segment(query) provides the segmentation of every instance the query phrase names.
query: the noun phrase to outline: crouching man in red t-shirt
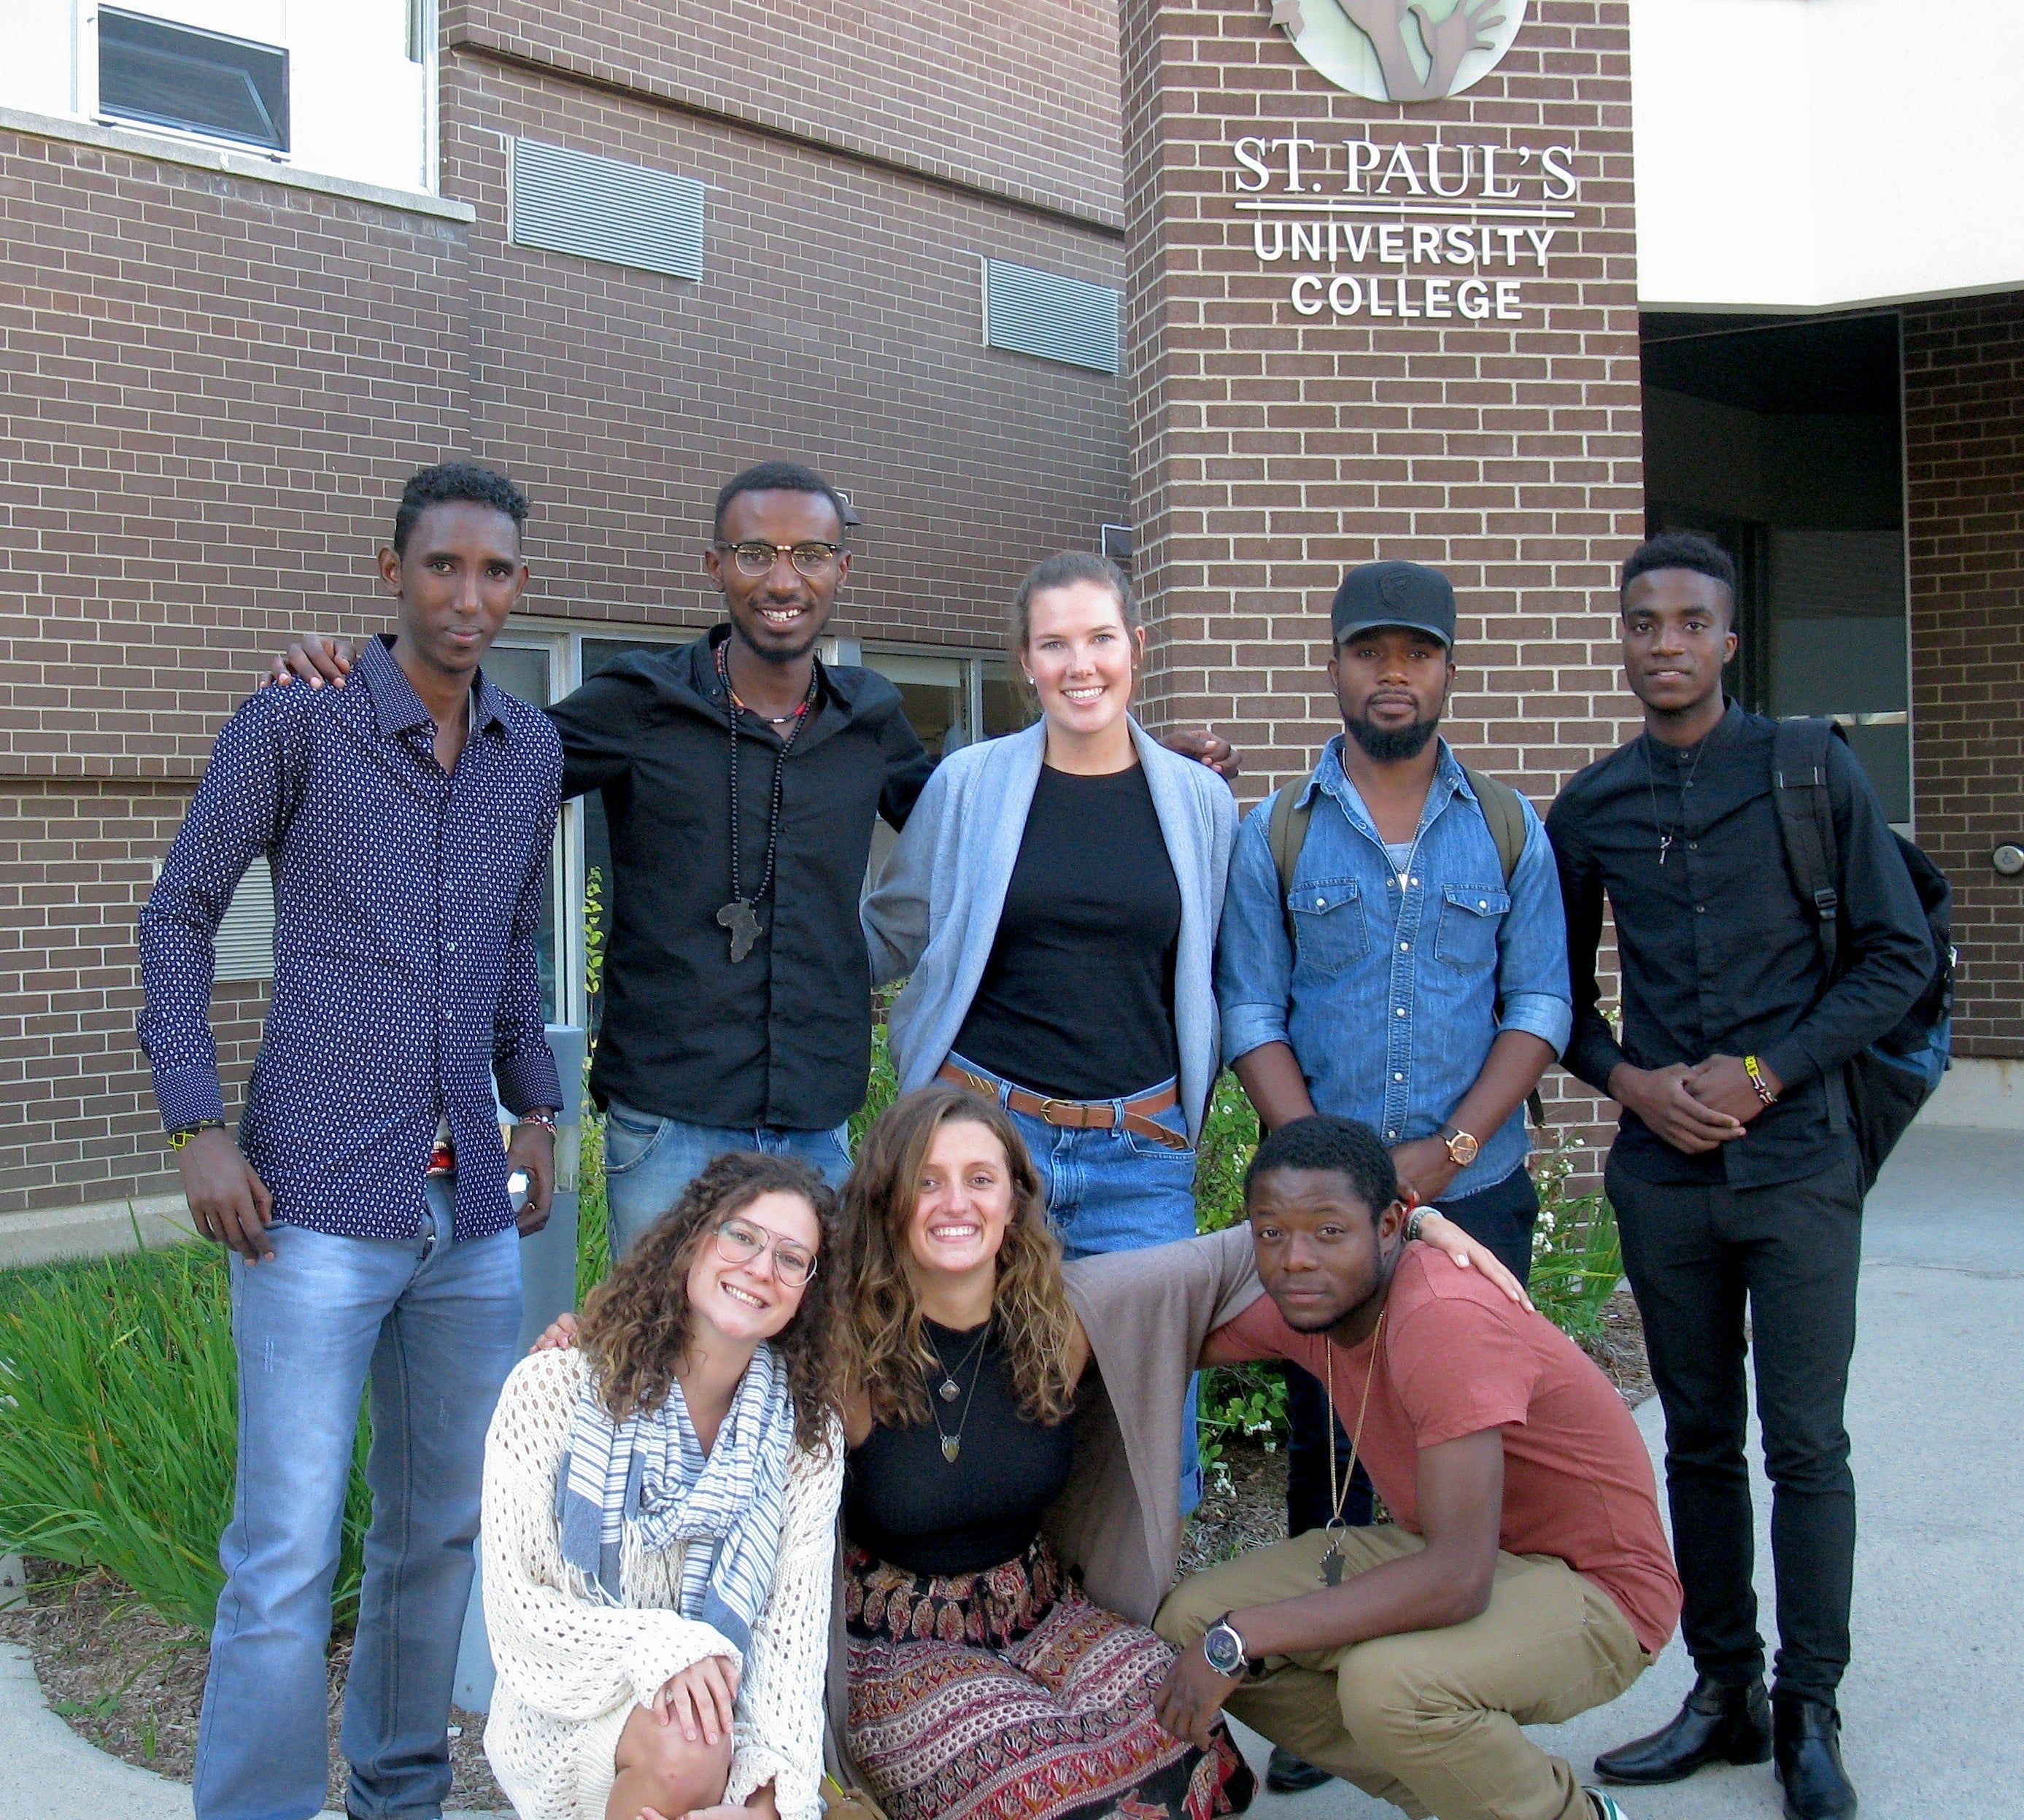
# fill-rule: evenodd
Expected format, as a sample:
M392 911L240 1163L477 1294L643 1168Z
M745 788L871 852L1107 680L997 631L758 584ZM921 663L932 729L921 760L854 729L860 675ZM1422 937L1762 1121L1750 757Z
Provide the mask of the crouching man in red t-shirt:
M1390 1158L1374 1130L1325 1115L1284 1125L1262 1144L1247 1177L1247 1209L1266 1295L1208 1337L1203 1364L1278 1357L1300 1364L1324 1384L1394 1520L1373 1527L1319 1529L1190 1578L1165 1600L1156 1626L1183 1652L1157 1696L1160 1718L1172 1734L1202 1744L1223 1708L1303 1757L1413 1815L1452 1820L1620 1820L1621 1809L1524 1736L1521 1726L1560 1722L1621 1694L1660 1651L1678 1620L1681 1598L1644 1445L1620 1398L1595 1366L1549 1322L1414 1242ZM1347 1457L1333 1463L1339 1499L1351 1476Z

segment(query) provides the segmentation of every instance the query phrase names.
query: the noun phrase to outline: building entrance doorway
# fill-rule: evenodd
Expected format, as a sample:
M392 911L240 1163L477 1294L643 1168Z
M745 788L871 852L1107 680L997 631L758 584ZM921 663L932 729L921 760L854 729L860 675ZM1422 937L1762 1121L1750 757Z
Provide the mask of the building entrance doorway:
M1729 551L1738 566L1740 648L1728 687L1747 708L1770 715L1829 715L1842 724L1894 824L1909 832L1912 817L1909 679L1898 318L1894 312L1828 320L1651 314L1642 320L1647 533L1691 529L1710 535Z

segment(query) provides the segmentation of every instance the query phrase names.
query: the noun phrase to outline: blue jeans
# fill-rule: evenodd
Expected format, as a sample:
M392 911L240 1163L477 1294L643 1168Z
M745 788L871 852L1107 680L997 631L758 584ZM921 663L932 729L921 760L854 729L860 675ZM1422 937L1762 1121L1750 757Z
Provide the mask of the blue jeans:
M661 1215L675 1205L691 1181L717 1156L742 1150L791 1157L808 1163L832 1187L840 1189L851 1168L847 1123L829 1130L794 1130L774 1127L724 1128L691 1123L644 1111L613 1099L606 1106L605 1166L610 1255L615 1262Z
M361 1395L370 1380L372 1440L367 1473L374 1497L357 1636L346 1690L341 1745L351 1768L349 1805L368 1820L436 1820L452 1783L446 1732L457 1648L471 1586L486 1435L500 1387L515 1357L520 1313L520 1240L513 1229L460 1244L453 1240L453 1179L431 1177L419 1233L401 1240L346 1237L284 1225L271 1229L274 1258L254 1266L230 1259L240 1405L234 1511L219 1548L227 1580L218 1606L196 1755L194 1797L198 1820L303 1820L322 1812L328 1767L326 1652L342 1518Z
M1049 1214L1069 1259L1162 1244L1195 1236L1194 1186L1197 1159L1194 1148L1171 1148L1121 1129L1066 1129L1007 1108L1007 1112L1027 1145L1047 1193ZM1184 1515L1200 1503L1203 1485L1195 1432L1199 1378L1190 1381L1186 1410L1182 1452L1182 1509ZM953 1053L950 1061L983 1078L997 1082L1001 1106L1012 1083ZM1157 1115L1155 1122L1183 1136L1186 1122L1177 1107Z

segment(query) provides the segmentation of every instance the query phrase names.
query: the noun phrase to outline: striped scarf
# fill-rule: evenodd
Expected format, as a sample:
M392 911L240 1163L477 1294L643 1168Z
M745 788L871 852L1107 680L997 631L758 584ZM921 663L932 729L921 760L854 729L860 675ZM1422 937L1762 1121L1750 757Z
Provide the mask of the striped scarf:
M643 1551L660 1552L686 1541L679 1608L682 1616L712 1625L742 1654L770 1589L783 1514L787 1461L794 1433L794 1409L783 1368L769 1346L761 1344L746 1371L710 1452L704 1455L678 1382L657 1409L614 1424L600 1397L595 1375L586 1375L574 1412L567 1449L557 1480L556 1507L562 1553L585 1597L601 1604L622 1606L621 1553L625 1530L630 1525Z

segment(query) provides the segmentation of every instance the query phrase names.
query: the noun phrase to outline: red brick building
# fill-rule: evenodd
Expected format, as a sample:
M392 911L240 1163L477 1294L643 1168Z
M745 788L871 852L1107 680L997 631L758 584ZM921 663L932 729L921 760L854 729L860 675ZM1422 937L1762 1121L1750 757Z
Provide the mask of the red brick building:
M686 638L713 617L699 561L714 487L749 460L798 456L846 488L864 523L839 635L900 680L931 745L1007 725L1001 617L1020 570L1057 547L1137 547L1158 650L1148 712L1216 724L1246 750L1246 798L1304 764L1326 727L1318 676L1326 596L1346 563L1405 555L1448 567L1468 612L1457 740L1541 801L1626 726L1614 655L1612 567L1648 525L1695 524L1729 541L1745 569L1744 695L1754 706L1842 714L1887 799L1956 880L1963 965L1960 1046L1982 1115L2014 1116L2008 1064L2024 1061L2024 885L1991 862L2024 834L2024 471L2013 424L2024 392L2024 246L1920 287L1835 272L1757 290L1674 255L1748 215L1744 176L1678 179L1671 87L1622 0L1532 0L1443 93L1401 103L1353 92L1326 68L1337 0L1036 0L1015 8L600 6L419 1L152 0L128 12L68 0L29 28L0 101L0 1228L26 1247L82 1241L173 1187L134 1033L134 918L219 724L287 634L378 626L371 562L409 471L458 454L502 466L533 494L535 590L494 667L519 693L555 698L632 641ZM559 849L550 990L558 1016L581 1015L580 903L603 833L594 805L570 811ZM252 899L214 1004L222 1043L250 1062L265 993ZM220 115L156 79L170 52L234 72L244 108ZM1409 79L1439 86L1421 42Z

